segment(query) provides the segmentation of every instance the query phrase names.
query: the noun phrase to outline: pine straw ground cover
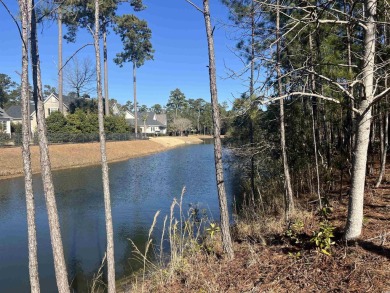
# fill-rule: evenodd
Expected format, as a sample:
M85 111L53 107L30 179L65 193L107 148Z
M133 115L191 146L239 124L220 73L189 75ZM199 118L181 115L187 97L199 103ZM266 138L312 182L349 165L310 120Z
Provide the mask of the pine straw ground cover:
M235 260L228 260L223 256L219 241L215 241L206 249L200 249L187 254L177 263L151 272L143 282L139 277L130 284L126 282L120 287L125 292L390 292L390 182L385 182L381 188L375 189L368 187L365 200L364 224L363 233L357 241L346 244L342 239L342 229L346 221L347 201L346 195L340 200L336 194L330 202L333 212L329 213L326 220L312 211L306 211L314 208L308 203L301 203L301 212L297 213L295 222L300 223L300 230L293 236L288 236L281 220L261 219L256 223L246 223L238 221L233 229L235 238L234 248L235 252ZM318 231L320 221L327 221L335 228L329 255L322 253L310 240L313 236L313 231ZM367 186L372 186L374 178L370 178Z

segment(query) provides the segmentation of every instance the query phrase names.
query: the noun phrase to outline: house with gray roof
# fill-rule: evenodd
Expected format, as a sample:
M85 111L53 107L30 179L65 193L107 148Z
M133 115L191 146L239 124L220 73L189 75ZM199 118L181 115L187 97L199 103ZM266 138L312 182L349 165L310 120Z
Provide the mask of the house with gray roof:
M167 132L167 119L166 114L157 114L153 112L138 112L137 115L137 124L140 129L141 129L141 133L152 134L166 134ZM126 121L132 126L136 125L135 124L135 119L133 114L129 113L126 116Z
M48 117L51 113L59 111L59 101L57 96L53 93L46 97L43 103L45 111L45 117ZM8 114L12 119L12 123L22 123L22 114L21 105L12 105L6 110ZM35 107L34 102L30 101L29 107L31 131L34 132L37 128L37 123L36 118ZM69 105L74 99L63 95L63 100L64 116L69 112Z
M7 112L10 117L12 117L13 122L15 123L19 123L19 119L21 124L22 116L22 106L20 105L13 105L8 108L7 107ZM34 102L30 101L29 108L29 113L31 113L35 112L35 109ZM31 117L30 119L32 119Z
M0 109L0 132L5 133L10 135L11 133L11 123L12 119L1 107Z

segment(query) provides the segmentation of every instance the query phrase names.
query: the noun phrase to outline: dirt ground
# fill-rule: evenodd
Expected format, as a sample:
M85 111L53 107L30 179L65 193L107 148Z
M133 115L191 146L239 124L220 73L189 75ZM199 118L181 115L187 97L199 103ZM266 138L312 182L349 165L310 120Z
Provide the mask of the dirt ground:
M328 194L332 211L328 216L328 221L335 229L330 255L323 254L309 241L314 231L318 229L319 216L312 211L310 201L301 200L300 204L306 215L303 222L303 229L297 237L298 241L293 241L283 232L276 232L262 233L262 238L248 237L234 237L235 258L230 260L218 253L212 253L201 251L189 255L167 280L162 277L166 271L162 270L143 283L137 284L136 290L132 290L134 283L124 282L120 292L227 292L231 293L282 292L374 292L382 293L390 292L390 180L390 165L388 165L387 176L380 188L373 188L378 174L368 176L366 188L363 228L363 233L357 240L346 243L342 238L343 229L346 220L348 201L348 187L344 186L341 193L338 191ZM265 219L268 226L275 220L271 218Z
M163 151L171 148L176 147L190 143L202 143L201 138L207 138L202 136L191 136L187 137L157 137L147 140L129 141L107 142L107 154L109 162L119 161ZM95 165L100 163L100 150L99 143L85 143L81 144L67 144L49 145L51 163L53 171L54 170L81 167L91 165ZM0 148L0 180L12 177L22 176L23 174L21 151L21 147L10 147L6 148ZM39 146L31 146L32 169L34 173L40 173L39 154Z
M390 201L389 186L372 196L368 196L366 202L364 227L362 236L355 242L346 245L341 238L341 230L344 225L347 202L344 198L338 207L334 201L335 210L331 217L332 224L336 226L335 244L332 248L332 256L324 255L311 246L303 248L298 245L293 245L282 235L264 235L267 241L267 245L254 241L234 241L235 259L231 261L223 257L201 253L194 257L189 258L186 269L180 272L177 277L170 283L154 287L150 291L148 287L145 292L225 292L233 293L240 292L252 293L259 292L374 292L382 293L390 292L390 250L389 235L390 227L388 209ZM306 237L312 237L310 232Z

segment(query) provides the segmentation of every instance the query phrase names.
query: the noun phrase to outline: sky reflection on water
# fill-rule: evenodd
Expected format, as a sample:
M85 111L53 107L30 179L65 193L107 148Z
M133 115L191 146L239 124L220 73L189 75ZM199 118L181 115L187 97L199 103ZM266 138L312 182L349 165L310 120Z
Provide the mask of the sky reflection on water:
M117 279L141 267L134 259L129 237L141 248L146 241L148 231L157 210L161 211L156 231L160 234L164 216L168 214L173 197L180 198L181 190L185 185L184 208L188 208L190 204L197 204L208 211L210 217L219 220L218 204L213 159L213 147L210 143L183 147L141 158L110 164L110 186L111 190ZM104 210L100 166L53 172L66 261L68 266L68 274L72 280L72 287L78 292L85 292L90 284L90 279L97 270L103 257L105 248L105 233ZM27 242L26 214L23 177L0 181L0 292L29 292ZM38 244L38 257L41 288L43 292L57 292L56 288L46 209L39 175L34 175L34 187ZM235 186L234 173L230 170L225 170L225 178L229 207L231 206Z

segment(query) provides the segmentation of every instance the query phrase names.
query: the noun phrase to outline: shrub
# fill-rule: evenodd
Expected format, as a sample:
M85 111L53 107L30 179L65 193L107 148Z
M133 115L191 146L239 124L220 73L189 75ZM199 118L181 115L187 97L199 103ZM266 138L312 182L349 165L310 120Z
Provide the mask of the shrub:
M335 242L331 239L335 237L334 236L333 232L335 228L327 221L320 223L320 228L318 231L314 231L313 234L312 239L311 237L310 242L314 243L317 249L318 248L322 254L330 255L330 252L331 246L335 244Z
M20 123L11 123L11 133L20 134L22 133L22 124Z
M0 131L0 145L3 145L9 141L10 141L10 135L6 133L4 133Z
M106 116L104 122L105 129L106 133L124 133L129 132L129 127L125 119L125 117L121 116Z
M47 125L47 129L48 133L63 132L65 127L67 123L67 120L65 116L60 112L52 112L46 120Z

